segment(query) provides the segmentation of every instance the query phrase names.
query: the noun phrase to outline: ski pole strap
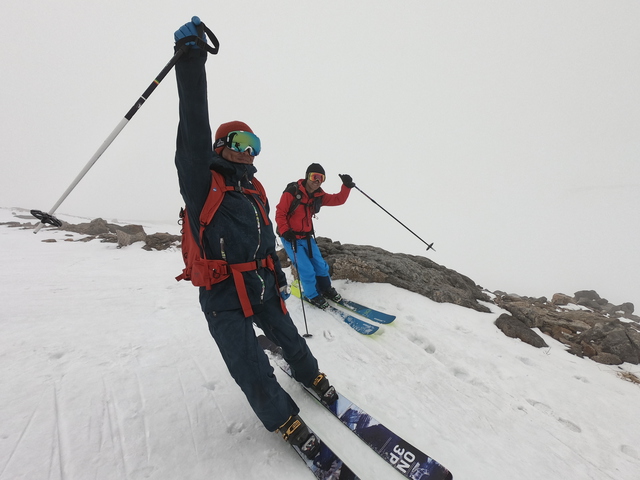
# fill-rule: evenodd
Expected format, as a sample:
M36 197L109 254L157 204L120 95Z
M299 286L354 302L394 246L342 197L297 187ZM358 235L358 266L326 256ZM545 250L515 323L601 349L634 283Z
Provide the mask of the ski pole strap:
M219 41L215 35L204 23L200 23L200 24L197 28L198 33L200 37L201 37L202 30L206 33L208 40L209 38L213 46L209 46L202 38L197 39L199 40L195 42L200 46L204 46L208 52L214 55L218 53L219 47Z
M37 210L31 210L30 213L41 222L42 225L49 224L56 227L62 227L62 222L51 214Z

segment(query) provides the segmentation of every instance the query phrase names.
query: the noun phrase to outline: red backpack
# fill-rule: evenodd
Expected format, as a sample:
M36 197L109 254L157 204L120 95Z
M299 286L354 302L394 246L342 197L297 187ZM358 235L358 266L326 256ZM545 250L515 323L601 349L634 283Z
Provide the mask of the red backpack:
M192 231L185 206L180 212L182 228L182 254L185 266L181 274L176 277L176 281L185 280L190 280L194 286L204 287L209 291L213 285L233 276L234 282L246 318L253 314L242 273L264 267L274 271L275 266L272 258L260 259L250 262L235 264L230 264L223 260L213 260L207 259L203 246L203 240L205 228L211 222L221 203L227 191L238 191L244 194L257 195L260 201L256 202L266 225L271 224L264 208L267 202L266 193L262 185L256 178L251 179L256 190L227 185L222 174L212 170L212 178L210 190L199 218L198 243ZM286 314L286 307L283 300L281 303Z

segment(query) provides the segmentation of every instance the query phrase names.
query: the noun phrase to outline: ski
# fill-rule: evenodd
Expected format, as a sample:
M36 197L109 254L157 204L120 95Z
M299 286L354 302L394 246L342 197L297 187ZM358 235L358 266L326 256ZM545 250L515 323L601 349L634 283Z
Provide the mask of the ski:
M371 335L375 333L379 330L379 327L357 318L349 314L330 305L324 311L331 313L340 318L348 325L356 331L361 334L366 335Z
M351 315L330 305L330 306L323 310L328 312L339 318L345 323L359 333L365 335L371 335L375 333L379 330L378 326L370 324L367 322ZM291 286L291 293L299 299L301 294L296 280ZM306 298L304 300L311 305Z
M343 395L338 392L338 399L331 405L325 405L311 389L303 388L354 433L383 459L407 479L416 480L452 480L453 476L446 468L423 452L404 440L371 416ZM293 378L290 368L282 356L280 348L263 335L259 335L258 340L263 349L271 354L277 365L286 373Z
M360 480L355 474L320 438L316 433L310 430L314 434L320 443L320 449L313 459L307 458L298 447L292 445L292 447L304 462L318 480Z
M383 324L390 324L395 320L395 316L368 307L348 299L342 298L341 300L335 303L353 312L370 320Z

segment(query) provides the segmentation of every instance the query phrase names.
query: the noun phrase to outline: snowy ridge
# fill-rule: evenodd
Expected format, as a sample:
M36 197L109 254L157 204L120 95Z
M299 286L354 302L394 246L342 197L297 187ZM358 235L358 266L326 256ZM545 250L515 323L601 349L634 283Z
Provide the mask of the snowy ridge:
M137 244L119 250L114 244L67 242L81 235L43 230L39 233L0 226L0 284L2 288L0 351L0 479L211 479L300 479L313 478L297 456L279 437L263 430L223 364L198 305L196 289L173 278L182 269L179 251L146 252ZM540 350L504 336L492 323L501 311L485 314L448 304L441 304L389 285L337 282L336 287L348 297L397 316L381 336L363 337L320 311L306 310L311 337L308 341L322 368L342 392L396 432L449 468L457 480L602 479L636 480L640 471L640 387L617 377L623 371L639 374L637 366L608 367L567 354L560 344L545 336L551 348ZM379 466L375 455L277 368L275 374L301 407L304 418L362 479L391 480L394 474ZM287 303L300 330L304 330L299 300L292 298ZM14 220L10 210L0 209L0 222Z

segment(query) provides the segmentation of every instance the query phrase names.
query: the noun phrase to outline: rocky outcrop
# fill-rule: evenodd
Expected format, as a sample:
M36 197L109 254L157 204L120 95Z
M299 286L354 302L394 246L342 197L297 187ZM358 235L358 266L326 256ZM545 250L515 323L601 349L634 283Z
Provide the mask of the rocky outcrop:
M146 245L141 248L148 251L155 250L165 250L171 247L181 245L181 236L167 233L157 233L153 234L147 235L144 240Z
M509 295L499 292L493 301L529 329L536 328L564 344L569 352L581 357L587 357L602 364L640 363L640 317L633 315L634 307L632 303L625 303L621 305L614 305L602 298L593 290L577 291L573 297L563 294L556 294L549 303L546 298L534 298Z
M512 338L516 338L537 348L548 347L547 344L541 336L534 332L531 328L527 327L524 323L508 314L501 314L494 323L504 334Z
M489 308L477 301L490 301L489 297L469 278L434 262L425 257L389 252L378 247L346 244L342 244L323 237L317 237L317 244L329 266L332 279L345 279L365 283L386 283L418 293L440 303L451 303L483 312L490 312Z
M84 237L77 240L83 242L91 241L96 239L106 243L117 243L119 248L127 246L137 242L145 242L144 250L163 250L180 245L181 241L181 236L167 233L156 233L148 236L141 225L121 225L110 223L100 217L89 222L77 224L68 223L63 221L59 230L62 230L84 235ZM5 224L12 227L35 228L35 224L27 223L10 222ZM56 241L49 239L45 239L44 242ZM66 241L73 241L70 238Z

